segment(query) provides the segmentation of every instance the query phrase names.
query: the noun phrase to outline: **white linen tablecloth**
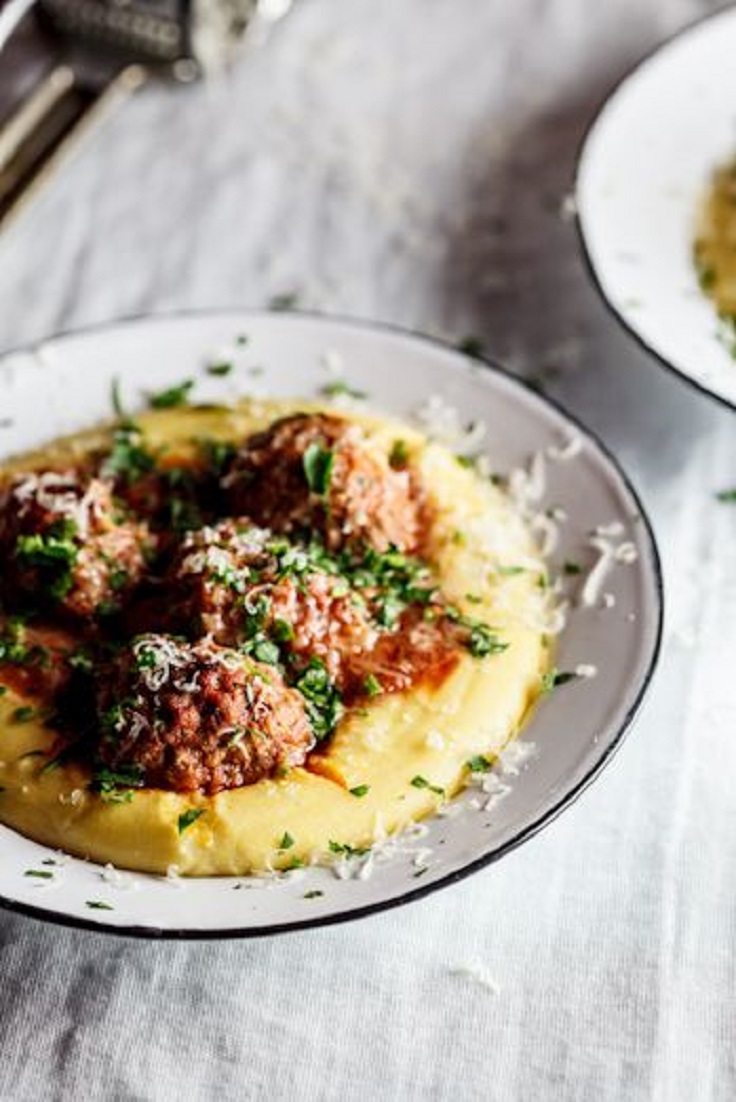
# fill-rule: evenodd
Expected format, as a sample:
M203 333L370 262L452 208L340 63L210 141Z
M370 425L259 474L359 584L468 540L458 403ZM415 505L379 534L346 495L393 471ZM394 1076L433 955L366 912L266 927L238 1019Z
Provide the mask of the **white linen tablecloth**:
M148 86L112 117L29 213L0 238L0 349L115 316L174 308L265 304L275 295L295 292L304 306L393 322L454 338L474 334L518 372L541 377L549 391L602 435L623 461L650 509L662 548L669 602L666 646L653 690L627 745L590 791L542 835L477 876L414 905L354 924L249 943L151 944L66 930L8 914L0 917L0 1098L14 1100L79 1099L454 1100L733 1100L736 1087L736 509L714 501L714 490L736 483L736 419L650 362L607 314L584 272L565 202L583 129L609 86L651 45L714 6L692 0L304 0L269 45L227 77L186 88Z

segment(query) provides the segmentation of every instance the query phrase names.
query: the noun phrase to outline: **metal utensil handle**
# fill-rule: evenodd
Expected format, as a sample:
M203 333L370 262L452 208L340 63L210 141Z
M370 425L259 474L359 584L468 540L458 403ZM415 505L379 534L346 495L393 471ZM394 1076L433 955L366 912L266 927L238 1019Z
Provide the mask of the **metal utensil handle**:
M139 87L146 78L146 70L136 64L123 69L101 90L94 89L82 82L72 68L61 64L53 69L0 128L0 229L23 209L50 175L60 161L74 151L95 122Z

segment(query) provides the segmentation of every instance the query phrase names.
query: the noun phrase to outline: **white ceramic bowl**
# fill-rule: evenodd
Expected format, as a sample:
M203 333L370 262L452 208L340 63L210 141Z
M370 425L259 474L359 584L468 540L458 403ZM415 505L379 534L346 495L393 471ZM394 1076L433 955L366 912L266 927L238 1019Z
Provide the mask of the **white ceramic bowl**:
M605 300L627 328L652 353L699 388L731 406L736 406L736 362L719 336L716 310L700 289L691 258L697 210L714 169L736 154L736 8L729 8L681 32L641 62L611 93L587 134L579 160L576 185L578 223L589 266Z
M510 790L488 810L476 789L454 800L457 812L428 822L426 837L399 840L387 860L374 860L372 876L339 880L329 868L300 871L280 880L214 879L184 881L111 871L71 857L58 866L40 863L59 856L6 828L0 828L0 902L9 908L61 923L142 936L211 937L255 935L344 920L412 900L477 870L531 837L561 811L591 782L622 740L640 704L657 659L662 619L661 577L653 535L635 493L614 460L593 437L548 401L496 367L479 363L427 339L376 326L298 315L225 313L134 320L56 339L37 350L13 353L0 362L3 424L0 433L0 457L109 416L111 382L117 375L131 404L145 391L196 375L198 400L219 400L255 390L274 396L313 396L341 365L350 384L369 393L369 405L409 418L431 394L439 394L467 420L487 423L485 449L499 473L526 463L533 454L574 442L563 458L549 459L545 505L566 511L555 562L576 558L589 566L598 554L589 547L590 532L599 524L620 526L614 542L631 541L637 561L615 566L606 584L608 608L574 606L559 644L558 663L563 670L583 664L597 666L598 676L577 680L544 700L523 732L524 743L535 747L524 766L510 758L501 781ZM202 372L207 359L224 351L239 364L229 378L215 379ZM51 879L25 876L27 869L52 870ZM571 596L580 588L582 578L571 578ZM231 347L242 333L249 338L246 346ZM254 365L265 369L258 379L248 369Z

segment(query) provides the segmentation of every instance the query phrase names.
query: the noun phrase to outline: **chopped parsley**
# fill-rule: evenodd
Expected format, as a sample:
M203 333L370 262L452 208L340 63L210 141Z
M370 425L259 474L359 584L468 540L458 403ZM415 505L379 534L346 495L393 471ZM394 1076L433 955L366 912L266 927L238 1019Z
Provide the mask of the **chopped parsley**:
M236 448L231 443L217 440L213 438L206 437L197 440L204 459L215 475L222 475L230 464L236 452Z
M275 618L271 628L271 633L275 641L280 643L292 641L295 636L294 628L287 620L280 618Z
M191 808L179 815L177 822L177 829L179 834L182 834L198 820L201 816L205 814L205 809L199 808Z
M249 652L256 660L268 665L274 665L278 664L280 657L280 651L278 646L274 641L263 639L255 642Z
M563 571L565 575L579 575L582 571L582 567L577 561L566 560L563 565Z
M493 769L493 762L483 755L477 755L467 761L466 764L471 773L486 773Z
M319 898L324 896L324 892L322 890L314 889L304 893L303 898L307 900Z
M80 649L71 653L66 656L67 665L72 669L81 673L87 674L91 674L94 668L94 664L92 658L88 652Z
M77 533L77 526L72 520L64 519L53 523L45 533L18 536L15 548L15 556L24 565L34 567L39 571L41 588L54 599L61 599L68 594L73 584L73 571L80 550L75 540Z
M350 794L355 797L360 798L364 797L370 790L370 785L362 784L349 789Z
M560 671L555 668L552 668L541 675L541 687L543 693L549 693L558 687L567 683L577 678L577 674L571 671Z
M281 852L289 849L295 844L295 840L287 830L281 838L278 847Z
M444 788L431 784L426 778L421 775L415 775L410 782L412 786L418 789L426 789L437 795L444 796L445 792Z
M362 400L367 398L367 392L351 387L347 381L341 379L337 379L328 383L321 387L320 392L323 396L330 397L346 396L358 400Z
M509 644L501 642L493 628L483 622L461 615L456 609L450 608L447 612L448 618L466 630L467 634L462 640L463 644L473 657L481 658L502 653L508 649Z
M715 495L717 501L724 503L730 503L728 504L736 503L736 487L731 488L720 491Z
M133 796L133 789L142 787L144 782L144 774L140 765L119 765L115 770L100 766L95 769L90 786L90 790L99 794L104 803L127 803L131 801Z
M89 909L98 910L106 910L111 911L115 908L110 904L106 902L98 900L88 900L84 903Z
M111 400L114 413L119 420L124 421L128 419L128 415L124 407L121 396L120 387L120 380L117 376L113 378L111 386Z
M186 379L181 382L161 391L149 395L149 404L151 408L158 410L174 408L184 405L188 402L189 395L194 386L194 380L190 379Z
M34 869L26 869L23 876L47 880L52 879L54 875L52 871L46 869L42 870Z
M383 693L383 688L380 682L374 674L368 674L363 682L363 692L370 697L374 697Z
M43 765L40 771L41 776L54 771L69 761L72 756L74 748L72 745L65 747L57 754Z
M209 375L217 377L225 377L232 373L234 366L232 362L226 361L216 362L207 365L206 371Z
M332 733L343 714L344 710L340 693L330 680L324 663L319 658L312 658L308 666L295 681L294 686L304 697L307 714L317 741L321 741Z
M114 433L112 448L102 464L101 470L102 476L117 478L127 485L131 485L152 471L155 466L155 457L142 446L142 434L138 426L128 423L117 428Z
M8 690L6 686L4 685L0 685L0 697L4 696L7 692Z
M402 468L407 464L409 457L409 452L406 442L402 439L396 439L393 443L389 456L389 463L392 468Z
M11 714L11 721L18 723L26 723L40 716L40 709L30 705L26 705L15 708Z
M278 312L285 312L295 309L299 300L298 292L287 292L274 295L269 302L269 309Z
M332 450L323 448L318 442L314 441L307 448L303 457L303 468L306 480L310 490L320 496L325 496L329 490L334 460L334 454Z
M356 857L363 856L370 851L370 847L354 847L348 843L341 843L330 839L328 844L330 852L340 856L351 857Z

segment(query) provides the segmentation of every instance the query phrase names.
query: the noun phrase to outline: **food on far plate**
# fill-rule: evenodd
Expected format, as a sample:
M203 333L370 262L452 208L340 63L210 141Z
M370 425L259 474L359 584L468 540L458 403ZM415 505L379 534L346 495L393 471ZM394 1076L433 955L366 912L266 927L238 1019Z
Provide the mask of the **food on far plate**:
M51 443L37 452L5 461L0 477L0 821L45 844L97 861L137 870L187 875L246 874L328 861L336 854L363 854L376 842L439 809L515 735L545 682L554 599L535 541L503 489L409 426L384 418L287 403L243 402L235 407L187 406L159 409Z
M736 158L716 170L711 181L699 215L694 246L694 259L701 287L714 302L722 325L720 335L736 358Z

